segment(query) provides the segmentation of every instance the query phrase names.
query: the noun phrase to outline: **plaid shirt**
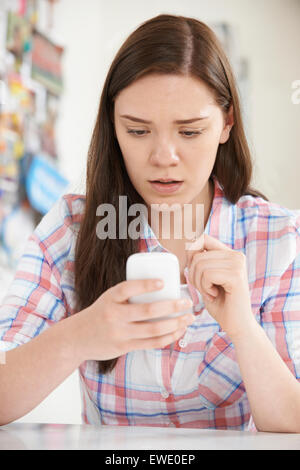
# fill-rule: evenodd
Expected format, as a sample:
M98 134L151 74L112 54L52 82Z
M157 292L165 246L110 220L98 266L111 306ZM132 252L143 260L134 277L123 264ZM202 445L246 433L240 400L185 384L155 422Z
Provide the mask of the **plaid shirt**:
M192 285L188 284L194 304L195 322L189 326L183 337L170 348L134 351L122 356L112 372L105 375L98 374L96 361L85 361L79 367L82 402L82 418L85 423L99 424L228 429L251 429L251 416L249 403L231 340L206 310L200 294ZM229 203L215 178L215 186L213 203L205 232L221 241L232 249L242 251L246 256L253 315L260 324L292 373L299 379L300 375L300 248L299 228L300 213L252 196L242 196L236 204ZM75 313L74 280L74 259L76 235L85 206L85 196L68 194L60 199L44 217L28 240L26 249L19 261L14 279L0 307L0 350L5 351L25 343L57 322ZM159 243L148 224L144 225L144 238L140 237L140 251L166 251Z

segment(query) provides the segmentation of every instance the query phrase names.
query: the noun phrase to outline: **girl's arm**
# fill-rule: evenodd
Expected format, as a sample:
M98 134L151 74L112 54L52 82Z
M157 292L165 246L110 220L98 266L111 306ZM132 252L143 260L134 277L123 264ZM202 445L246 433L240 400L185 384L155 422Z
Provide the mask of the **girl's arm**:
M300 433L300 384L293 375L281 358L264 331L258 323L253 323L252 327L247 329L244 333L237 336L230 336L235 348L239 366L249 401L253 418L257 430L269 432L291 432Z
M81 316L77 314L60 321L27 343L5 353L5 363L0 365L0 425L5 425L23 416L29 412L41 402L77 368L83 360L81 354L80 341L81 327L80 329Z
M194 321L194 316L190 314L183 314L175 318L160 319L160 317L192 307L192 302L188 299L168 300L142 304L129 304L128 299L132 296L154 291L162 287L161 281L155 279L125 281L115 285L103 293L92 305L78 313L60 321L28 342L7 353L6 364L0 366L0 425L6 424L22 416L32 410L85 360L105 360L115 358L137 349L145 349L162 348L178 339L183 335L188 325ZM158 321L148 322L149 318Z
M261 431L280 432L300 432L300 385L297 380L299 376L299 355L296 356L296 350L300 335L299 327L300 311L300 257L295 258L275 284L270 296L266 299L260 313L264 329L258 323L253 315L246 266L246 258L244 254L229 248L218 240L205 234L203 247L205 251L188 252L189 280L201 293L208 311L230 338L235 347L237 360L245 386L256 428ZM294 246L291 241L289 249L292 254ZM275 348L264 330L272 337ZM289 368L284 361L289 362Z

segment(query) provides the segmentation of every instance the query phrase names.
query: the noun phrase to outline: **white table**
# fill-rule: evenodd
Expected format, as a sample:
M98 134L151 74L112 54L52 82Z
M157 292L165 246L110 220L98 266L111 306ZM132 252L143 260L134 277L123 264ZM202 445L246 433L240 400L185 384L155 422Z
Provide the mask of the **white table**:
M126 426L99 426L64 424L45 424L11 423L11 424L0 427L0 450L17 449L34 449L38 450L67 449L144 450L154 449L167 450L228 450L256 450L260 449L267 450L300 450L300 434L258 433L243 431L229 431L177 428L169 428Z

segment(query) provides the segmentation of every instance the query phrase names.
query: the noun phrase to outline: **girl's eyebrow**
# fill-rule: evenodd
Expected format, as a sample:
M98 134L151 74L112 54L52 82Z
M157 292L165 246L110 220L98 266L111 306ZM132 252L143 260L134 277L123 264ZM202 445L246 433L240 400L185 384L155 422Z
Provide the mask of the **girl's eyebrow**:
M202 120L206 119L210 116L202 116L204 117L199 117L183 120L177 120L173 122L176 124L186 124ZM135 117L128 115L122 115L119 117L128 119L132 121L137 122L148 124L152 124L152 122L150 121L144 120L140 118Z

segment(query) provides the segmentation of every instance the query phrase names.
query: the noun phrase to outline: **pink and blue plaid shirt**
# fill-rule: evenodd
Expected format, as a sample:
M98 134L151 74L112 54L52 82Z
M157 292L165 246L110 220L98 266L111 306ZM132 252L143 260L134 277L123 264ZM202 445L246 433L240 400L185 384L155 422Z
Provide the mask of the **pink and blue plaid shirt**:
M192 285L188 284L196 316L195 322L189 326L183 337L171 346L160 349L134 351L122 356L112 372L105 375L98 374L96 361L85 361L79 367L82 402L82 416L84 423L97 424L203 428L244 430L251 429L251 411L233 346L230 339L204 307L201 295ZM216 179L214 179L215 189L213 203L205 232L221 241L232 249L242 251L246 256L253 315L263 328L291 372L300 379L300 213L252 196L242 196L236 204L229 203ZM61 198L44 217L28 240L26 249L20 260L13 280L0 308L0 350L5 351L23 344L65 318L75 313L74 280L74 259L76 235L85 206L85 196L68 194ZM140 238L140 251L166 251L159 243L148 224L144 228L144 238Z

